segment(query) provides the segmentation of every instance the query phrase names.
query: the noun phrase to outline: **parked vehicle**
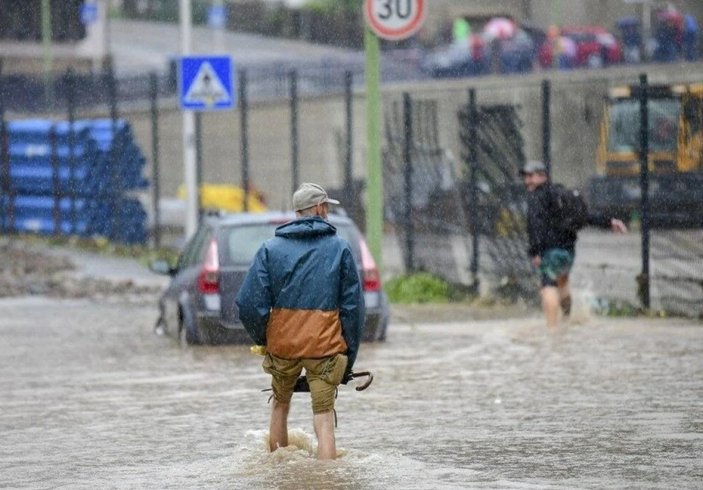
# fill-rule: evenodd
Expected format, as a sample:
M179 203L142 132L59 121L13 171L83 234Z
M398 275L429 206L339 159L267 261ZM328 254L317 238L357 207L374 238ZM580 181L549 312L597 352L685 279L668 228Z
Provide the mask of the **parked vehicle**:
M573 42L575 49L573 55L573 67L581 67L598 68L603 66L622 62L624 58L622 46L615 36L604 28L599 26L574 26L561 28L560 32L561 36ZM553 44L547 39L540 48L540 63L544 68L553 66Z
M239 319L235 298L257 250L266 239L273 237L276 227L296 218L294 213L278 212L260 213L216 214L205 216L196 232L186 245L175 268L165 261L154 261L149 265L154 272L171 275L172 280L158 301L159 315L156 328L178 338L184 344L236 343L249 342L249 337ZM383 290L378 270L363 236L351 219L345 216L330 214L329 220L337 229L339 235L350 243L362 281L366 310L364 341L385 341L391 308Z
M487 72L486 49L485 43L479 35L472 35L468 41L457 41L447 46L436 48L424 57L421 64L421 70L434 78L454 78L480 75Z
M651 85L648 90L648 113L649 117L648 148L650 223L658 227L703 225L703 86L699 84L685 85ZM592 208L605 214L628 220L639 212L641 195L640 180L640 105L638 86L622 86L611 89L604 111L597 157L598 174L590 183L590 203Z
M505 39L498 38L492 42L487 42L489 47L488 54L491 57L498 56L500 61L499 69L501 73L527 73L532 71L536 53L535 44L533 38L525 31L518 28L512 37ZM498 53L493 54L492 49L498 48Z
M509 37L494 37L487 33L475 34L471 36L468 41L455 42L448 46L436 49L423 60L422 70L435 78L476 76L491 73L525 73L531 71L535 54L535 47L533 39L524 31L519 28Z

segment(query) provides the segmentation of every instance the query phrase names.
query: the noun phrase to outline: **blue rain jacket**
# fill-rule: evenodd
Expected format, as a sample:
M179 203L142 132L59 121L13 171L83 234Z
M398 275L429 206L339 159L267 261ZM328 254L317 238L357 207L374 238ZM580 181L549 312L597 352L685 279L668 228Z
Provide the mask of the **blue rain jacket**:
M246 330L257 344L266 345L267 351L279 357L289 359L325 357L344 352L348 357L348 372L356 359L364 318L364 305L359 276L350 245L337 235L335 226L318 217L305 217L276 228L275 237L265 242L258 251L236 298L240 318Z

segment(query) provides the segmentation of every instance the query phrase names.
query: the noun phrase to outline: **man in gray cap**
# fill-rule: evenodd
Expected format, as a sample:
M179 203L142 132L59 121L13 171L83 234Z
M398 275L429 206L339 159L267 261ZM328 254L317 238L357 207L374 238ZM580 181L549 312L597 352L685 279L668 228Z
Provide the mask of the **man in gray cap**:
M567 192L575 193L550 182L545 165L539 161L528 161L520 171L525 186L528 192L527 199L528 207L527 211L528 253L533 265L540 273L542 286L540 292L542 308L548 327L557 327L560 308L564 316L569 316L571 309L571 296L569 284L569 273L574 261L577 232L581 225L592 225L611 229L615 232L625 233L628 229L621 220L591 213L584 207L580 225L575 226L567 221L573 217L565 216L563 200L568 198Z
M337 200L331 199L323 188L316 184L303 183L293 196L293 205L297 219L277 228L274 238L267 240L258 251L236 299L241 321L255 343L267 347L263 367L272 377L273 404L270 422L269 445L271 451L288 445L287 418L296 382L304 367L312 399L313 423L318 442L318 459L336 459L336 446L334 432L334 404L337 385L349 381L357 353L364 319L364 305L359 276L350 245L336 234L336 228L327 221L330 204L340 204Z

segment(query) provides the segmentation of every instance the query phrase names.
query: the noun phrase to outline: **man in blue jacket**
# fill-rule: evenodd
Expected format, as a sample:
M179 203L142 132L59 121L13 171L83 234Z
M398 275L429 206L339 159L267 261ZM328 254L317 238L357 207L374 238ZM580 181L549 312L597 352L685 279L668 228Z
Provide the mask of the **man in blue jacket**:
M295 384L304 367L312 398L313 422L318 442L318 459L336 459L333 410L337 385L348 381L356 358L364 316L364 307L360 281L350 245L336 234L336 228L327 221L330 204L340 204L336 200L329 198L325 190L317 184L305 183L293 194L293 205L297 219L276 229L275 237L265 242L258 251L236 299L241 321L255 343L266 346L266 355L263 364L264 371L272 375L273 405L270 423L269 445L271 451L288 445L287 417Z

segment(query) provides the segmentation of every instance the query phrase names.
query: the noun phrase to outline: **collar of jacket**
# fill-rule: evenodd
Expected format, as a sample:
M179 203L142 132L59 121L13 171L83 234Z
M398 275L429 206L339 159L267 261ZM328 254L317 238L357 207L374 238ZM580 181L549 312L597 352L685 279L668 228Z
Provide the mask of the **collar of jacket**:
M275 235L279 237L288 238L296 238L320 236L327 235L331 235L336 233L336 228L331 224L318 216L301 218L279 226L276 230Z

